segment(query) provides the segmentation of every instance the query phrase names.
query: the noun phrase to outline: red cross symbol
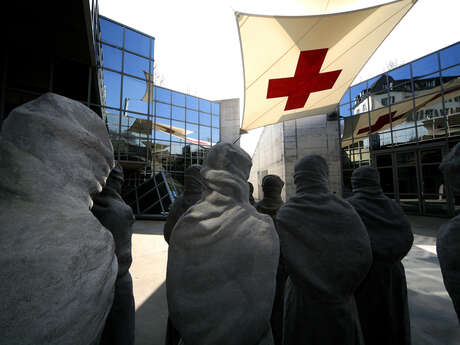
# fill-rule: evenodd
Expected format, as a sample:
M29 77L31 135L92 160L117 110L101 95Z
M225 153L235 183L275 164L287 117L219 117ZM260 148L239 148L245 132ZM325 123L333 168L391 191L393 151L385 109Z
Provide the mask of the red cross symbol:
M304 107L311 93L329 89L331 89L339 76L342 70L338 70L324 73L319 73L327 53L328 48L315 50L301 51L297 65L294 77L287 78L271 79L269 81L267 93L267 98L288 97L284 110L290 110Z

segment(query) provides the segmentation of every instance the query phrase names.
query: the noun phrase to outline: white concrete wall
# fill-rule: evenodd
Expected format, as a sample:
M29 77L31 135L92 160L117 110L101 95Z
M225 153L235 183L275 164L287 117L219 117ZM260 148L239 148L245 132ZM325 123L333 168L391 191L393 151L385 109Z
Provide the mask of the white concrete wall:
M279 176L285 182L284 160L283 123L277 124L265 127L261 135L252 159L253 164L249 180L254 185L254 191L253 195L256 200L263 198L263 193L261 187L261 181L263 177L268 174L274 174ZM285 201L285 189L282 190L282 197Z
M317 154L325 158L328 164L329 170L329 187L331 191L341 195L342 191L340 156L338 137L338 131L337 120L327 121L327 115L319 115L284 122L285 164L286 180L287 184L286 189L288 198L295 194L295 187L293 179L294 167L297 160L305 155L312 154Z
M240 137L240 100L238 99L219 100L220 106L221 127L220 128L220 141L223 142L235 143L235 144L240 145L240 141L234 142Z

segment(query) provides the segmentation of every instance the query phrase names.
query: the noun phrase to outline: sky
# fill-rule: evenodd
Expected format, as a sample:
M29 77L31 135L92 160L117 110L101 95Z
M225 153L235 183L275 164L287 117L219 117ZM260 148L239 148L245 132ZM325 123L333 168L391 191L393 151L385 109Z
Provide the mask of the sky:
M144 0L99 0L99 12L103 15L155 37L155 50L154 54L158 73L162 75L162 86L211 100L239 98L242 106L244 94L243 72L238 32L234 11L274 15L309 15L301 5L302 0L164 0L160 1ZM460 30L458 26L460 7L460 0L419 0L382 44L364 67L353 83L358 83L386 71L391 64L403 64L454 43L460 40ZM262 130L257 128L241 138L241 147L252 155ZM386 2L385 0L360 0L363 6Z

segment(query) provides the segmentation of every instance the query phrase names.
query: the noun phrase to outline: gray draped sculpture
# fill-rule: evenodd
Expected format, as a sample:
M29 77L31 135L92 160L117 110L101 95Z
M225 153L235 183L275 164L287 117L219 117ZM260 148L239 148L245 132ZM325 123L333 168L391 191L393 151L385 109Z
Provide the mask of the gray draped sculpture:
M445 286L447 291L453 302L457 316L460 321L460 231L460 214L442 226L438 232L436 245L437 249L437 253ZM452 193L456 195L460 195L460 144L457 144L444 159L440 166L440 168L444 175L444 179L447 186Z
M118 273L115 285L115 295L111 310L107 318L100 345L134 345L135 317L135 309L132 278L129 271L132 261L131 246L132 230L132 226L134 222L134 216L131 207L126 204L120 195L123 182L123 171L118 161L110 174L104 187L102 192L93 197L94 204L91 211L96 216L103 226L111 232L115 241L115 253L117 257L118 265Z
M112 304L114 285L117 274L117 263L112 236L91 213L91 195L101 190L114 164L112 146L104 123L98 115L81 103L52 93L48 93L13 110L3 124L0 137L0 277L0 342L15 345L33 344L38 345L80 345L97 344Z
M355 294L362 330L366 344L379 345L411 345L410 328L410 322L405 271L401 261L406 256L412 245L413 239L410 222L399 205L393 200L384 195L380 185L378 172L374 167L365 166L354 170L351 179L353 191L353 196L347 200L353 206L360 216L366 228L370 238L373 255L373 264L367 276L357 290Z
M372 254L368 235L360 217L349 203L329 191L328 186L328 165L322 157L315 155L302 157L295 165L294 181L296 186L296 194L281 207L276 218L278 232L280 237L281 253L289 276L284 289L285 298L283 328L283 344L357 345L363 342L354 296L354 292L365 277L372 263Z
M200 171L202 166L197 164L196 165L192 165L184 171L184 191L182 195L175 199L170 212L169 212L167 220L164 226L164 237L166 242L168 243L173 229L179 219L190 207L200 200L202 187Z
M275 278L279 252L278 238L271 218L258 212L249 202L247 181L252 163L250 156L237 146L226 143L221 143L214 146L209 152L201 172L204 187L202 199L188 210L175 226L170 239L166 284L169 311L174 327L180 332L184 345L269 345L273 342L270 325L270 318L275 291Z

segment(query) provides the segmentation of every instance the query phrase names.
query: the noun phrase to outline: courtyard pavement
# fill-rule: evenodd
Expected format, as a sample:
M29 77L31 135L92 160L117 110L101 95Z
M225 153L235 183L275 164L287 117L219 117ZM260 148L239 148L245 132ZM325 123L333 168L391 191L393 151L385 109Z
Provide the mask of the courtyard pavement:
M415 237L414 244L408 255L403 261L406 270L413 345L460 345L460 327L455 314L452 303L444 287L435 248L436 235L439 228L447 219L424 217L410 217ZM136 345L163 345L164 341L167 317L167 308L165 283L168 245L163 238L162 231L164 222L156 221L138 221L134 224L133 245L133 263L130 271L133 277L136 306Z

